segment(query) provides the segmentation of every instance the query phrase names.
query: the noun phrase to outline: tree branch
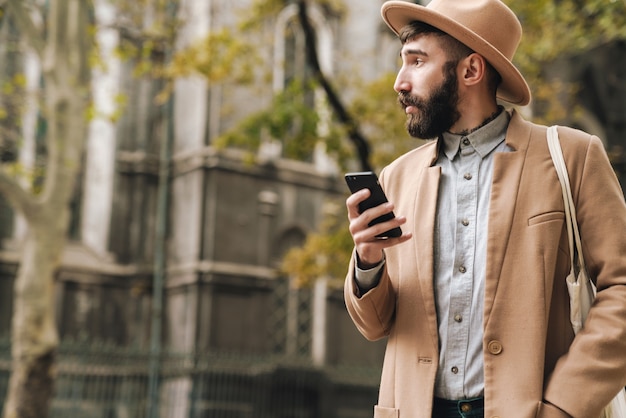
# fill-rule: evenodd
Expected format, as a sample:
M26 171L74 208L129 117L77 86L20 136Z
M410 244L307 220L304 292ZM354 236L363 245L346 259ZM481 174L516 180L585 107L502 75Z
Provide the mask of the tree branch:
M31 218L34 214L36 209L36 202L34 196L28 192L12 177L7 173L4 167L0 167L0 192L9 202L12 207L27 218Z
M357 124L344 105L330 82L323 73L318 59L316 38L315 33L308 16L306 0L298 0L299 18L305 37L307 63L311 66L314 76L323 88L327 96L329 102L341 124L347 128L349 138L353 143L356 148L362 170L367 171L372 170L369 160L370 155L369 142L360 131Z
M19 28L21 34L27 39L27 42L36 52L41 58L44 48L44 40L41 31L37 29L37 27L33 21L24 0L6 0L4 4L8 15L12 15L15 19L16 23Z

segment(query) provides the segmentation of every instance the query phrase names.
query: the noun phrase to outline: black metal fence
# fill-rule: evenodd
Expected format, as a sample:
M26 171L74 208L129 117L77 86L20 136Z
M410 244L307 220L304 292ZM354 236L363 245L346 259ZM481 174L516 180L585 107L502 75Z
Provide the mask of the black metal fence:
M314 366L309 360L276 356L252 356L217 353L179 354L166 353L159 356L158 367L158 399L150 403L149 388L151 356L147 349L124 348L81 342L64 342L59 346L55 392L50 413L51 418L148 418L151 405L159 418L362 418L372 417L372 406L376 401L380 367ZM10 373L10 343L0 340L0 411L3 405Z

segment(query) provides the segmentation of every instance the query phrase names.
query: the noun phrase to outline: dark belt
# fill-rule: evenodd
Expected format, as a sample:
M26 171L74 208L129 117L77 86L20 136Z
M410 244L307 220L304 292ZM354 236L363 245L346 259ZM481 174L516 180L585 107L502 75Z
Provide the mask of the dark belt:
M467 413L476 409L484 408L484 397L462 400L451 400L436 398L435 396L433 405L435 410L442 409L447 409L458 408L457 410L464 413Z

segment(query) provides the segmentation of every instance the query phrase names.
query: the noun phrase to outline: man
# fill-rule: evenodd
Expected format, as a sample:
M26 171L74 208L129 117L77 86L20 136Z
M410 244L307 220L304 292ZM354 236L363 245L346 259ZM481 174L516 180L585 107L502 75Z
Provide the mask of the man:
M391 203L359 213L358 204L370 194L366 189L352 195L346 201L355 250L345 285L346 306L359 331L370 340L388 337L375 418L483 417L530 418L568 417L595 418L626 382L626 210L623 195L599 138L564 126L558 129L571 181L587 267L599 290L583 330L575 338L569 319L569 300L565 280L571 266L560 185L548 150L545 127L526 122L517 112L502 109L496 99L520 106L530 102L530 88L511 62L521 36L521 26L515 15L499 0L433 0L426 7L398 0L384 3L381 16L402 41L401 64L394 87L407 116L407 130L414 136L435 140L398 158L381 172L380 181ZM404 230L400 238L379 239L375 236L398 225ZM394 209L397 218L375 226L367 226L372 220Z

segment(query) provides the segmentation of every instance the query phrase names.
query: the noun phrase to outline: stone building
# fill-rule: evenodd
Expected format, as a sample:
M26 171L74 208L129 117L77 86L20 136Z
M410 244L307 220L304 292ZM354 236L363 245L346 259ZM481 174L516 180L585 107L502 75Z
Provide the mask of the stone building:
M118 59L114 51L125 35L115 29L116 9L106 0L96 0L97 37L108 68L94 72L93 92L96 106L105 114L114 111L119 94L128 98L121 118L116 121L97 119L91 123L81 185L75 199L71 237L57 282L58 324L62 338L110 342L119 346L149 348L155 323L162 349L188 354L235 353L260 359L254 372L236 368L229 376L245 376L227 399L203 386L216 370L188 365L162 379L160 398L178 398L167 416L272 417L371 417L384 343L367 343L357 332L346 314L340 289L328 287L324 279L311 288L298 289L276 267L286 250L303 242L307 234L316 229L325 213L346 193L341 176L321 151L305 162L286 160L270 146L253 165L236 150L216 150L212 141L248 114L267 106L273 94L283 88L292 75L305 73L302 33L294 30L298 9L290 3L262 31L269 41L265 50L257 51L269 76L266 84L249 87L233 84L214 84L194 75L176 82L170 106L156 106L152 100L162 86L148 79L134 77L130 63ZM340 16L320 7L309 10L316 31L322 68L331 76L351 74L366 82L394 70L397 42L379 18L381 1L344 0ZM626 62L616 62L614 57L623 57L624 42L594 49L597 60L575 60L576 66L561 63L569 78L585 86L573 101L584 104L586 117L575 122L586 130L599 130L623 171L623 149L626 130L625 95L617 93L626 85ZM234 26L250 6L251 0L181 0L177 11L184 24L177 40L179 49L224 26ZM12 283L23 225L5 206L0 213L0 335L9 335ZM19 61L30 85L36 86L40 76L39 63L27 53ZM23 148L19 158L28 160L35 151L36 131L25 118ZM162 291L162 304L153 309L155 283ZM107 416L136 416L116 407ZM290 397L291 408L277 406L281 397ZM238 390L255 394L231 395ZM342 91L348 100L354 92Z
M177 80L169 106L154 105L154 98L163 86L149 79L134 76L132 64L118 58L116 50L127 34L116 27L117 11L109 1L96 0L94 14L99 45L106 67L94 69L93 90L95 110L105 115L115 113L119 95L127 99L120 119L97 118L91 122L81 181L73 203L72 228L56 287L58 329L63 341L85 341L85 352L93 350L92 343L149 350L157 329L159 350L183 355L197 366L161 366L158 398L167 410L161 416L368 416L375 399L383 345L367 343L356 331L346 314L340 289L328 287L324 279L312 288L297 289L277 268L283 254L317 228L322 218L346 192L341 176L321 149L304 162L283 159L277 147L263 148L255 165L236 150L216 150L212 141L249 114L268 105L273 94L282 89L293 76L305 73L303 35L296 29L297 9L293 3L284 8L260 34L273 42L259 52L271 82L254 86L252 101L250 87L229 83L212 84L198 75ZM374 51L384 42L396 42L381 25L379 14L380 2L347 1L341 16L327 16L324 10L313 6L309 12L316 31L322 68L330 75L353 70L357 58L362 80L377 78L394 59L379 60ZM61 349L60 375L54 409L61 416L142 416L136 412L148 394L149 360L140 360L139 381L129 380L128 371L98 357L98 372L140 394L132 401L82 399L73 388L95 377L81 374L66 359L89 365L86 353L71 355ZM236 25L238 13L250 8L249 0L182 0L178 6L178 16L184 23L177 36L180 49L225 26ZM3 203L0 230L0 336L9 336L12 287L24 223ZM23 126L24 143L17 157L27 164L37 151L37 116L27 112ZM35 89L41 77L41 65L29 51L14 57L30 88ZM214 353L244 356L224 379L208 384L222 360L196 365ZM227 387L229 379L244 379L226 395L213 394L212 386ZM0 392L6 389L7 370L0 360ZM254 371L244 370L251 358L256 359ZM359 366L361 371L350 371L349 364Z

